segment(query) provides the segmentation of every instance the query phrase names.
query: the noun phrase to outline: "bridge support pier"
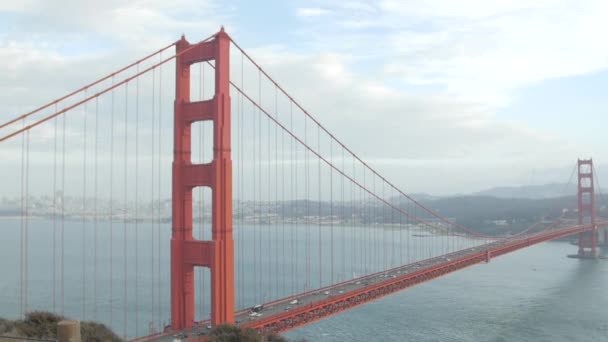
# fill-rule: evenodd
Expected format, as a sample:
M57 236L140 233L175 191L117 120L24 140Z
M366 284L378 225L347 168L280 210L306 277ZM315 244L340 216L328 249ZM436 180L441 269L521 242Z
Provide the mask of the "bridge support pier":
M171 278L171 328L176 331L192 328L195 318L194 267L210 267L211 279L211 321L213 325L234 322L234 245L232 231L232 185L231 132L229 62L230 39L223 29L212 40L192 45L183 37L176 45L176 94L174 108L174 159L172 169L172 203ZM212 196L212 236L210 241L193 240L192 193L193 188L202 186L211 188ZM215 60L215 93L213 99L194 102L190 101L190 65L203 62ZM191 123L199 121L211 121L213 125L213 160L207 164L191 164Z

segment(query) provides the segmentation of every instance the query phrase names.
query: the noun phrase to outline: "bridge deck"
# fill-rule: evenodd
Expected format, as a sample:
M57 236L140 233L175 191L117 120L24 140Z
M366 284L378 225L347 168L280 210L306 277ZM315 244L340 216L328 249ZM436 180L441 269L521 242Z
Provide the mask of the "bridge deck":
M583 231L587 227L576 226L565 228L561 228L523 237L518 239L501 240L409 264L385 271L354 279L328 287L286 298L265 304L259 314L253 315L250 310L244 310L236 313L236 322L239 326L259 329L265 332L282 332L296 328L347 310L401 290L484 261L489 261L491 257L498 256L535 244L572 235ZM190 331L184 332L188 340L195 340L208 334L210 329L207 321L200 323ZM172 332L158 336L139 339L139 341L147 340L172 341L179 337L180 332ZM290 304L297 299L298 304Z

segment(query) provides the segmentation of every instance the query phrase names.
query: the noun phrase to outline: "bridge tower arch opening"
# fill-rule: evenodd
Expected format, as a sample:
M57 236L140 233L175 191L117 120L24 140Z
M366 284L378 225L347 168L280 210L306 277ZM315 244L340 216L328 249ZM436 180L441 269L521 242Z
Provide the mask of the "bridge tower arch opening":
M212 39L191 45L183 36L176 44L176 81L174 111L174 158L172 166L172 204L171 275L171 329L176 330L183 330L193 327L195 316L194 267L206 267L210 269L211 279L211 321L214 326L223 323L234 323L234 248L232 218L232 190L231 123L229 64L230 38L222 29ZM193 240L193 197L192 190L196 187L207 187L211 189L212 234L210 241ZM203 63L214 60L215 74L215 94L210 100L190 101L190 66L196 63ZM200 121L211 121L213 125L213 158L210 163L193 164L191 158L191 124Z
M578 201L578 224L587 226L590 228L579 234L578 239L578 257L585 258L596 258L599 256L598 245L598 230L596 222L596 211L594 181L594 168L592 159L579 159L577 163L578 173L578 185L577 189Z

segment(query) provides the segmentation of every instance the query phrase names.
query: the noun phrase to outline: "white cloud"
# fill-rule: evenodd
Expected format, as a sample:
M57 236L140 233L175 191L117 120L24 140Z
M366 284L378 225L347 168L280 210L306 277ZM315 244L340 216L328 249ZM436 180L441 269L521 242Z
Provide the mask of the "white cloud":
M528 9L539 8L555 5L555 1L549 0L538 0L532 1L520 0L516 0L505 2L495 2L480 0L464 0L456 2L452 1L440 0L406 1L385 0L380 2L379 7L383 10L398 15L416 17L433 17L448 18L452 17L472 19L484 18L496 15L500 15L506 12L510 12Z
M508 103L520 87L550 78L589 73L604 67L608 56L606 48L597 42L605 27L603 2L587 2L584 7L566 1L551 7L547 2L506 2L496 6L474 1L463 5L448 1L386 2L376 5L360 1L320 2L293 10L303 21L297 47L272 45L254 47L251 52L305 107L350 147L406 189L417 192L459 192L503 183L518 182L525 171L540 164L558 168L576 158L577 143L551 133L531 129L524 123L496 119L494 113L497 107ZM0 36L0 77L0 122L78 87L174 40L184 32L192 41L216 30L220 21L226 21L230 33L239 41L239 30L249 29L231 24L234 13L221 11L212 1L181 0L170 4L162 1L120 1L98 2L92 8L80 1L47 2L32 1L22 8L0 7L5 12L18 13L16 25ZM317 20L312 27L306 18L331 16L331 20ZM166 103L172 102L168 93Z
M4 1L0 2L0 12L15 12L20 13L30 11L40 2L37 0L23 0L21 1Z
M603 39L603 32L608 32L608 23L605 19L608 12L608 2L596 0L582 2L562 1L523 1L493 2L478 0L455 1L439 0L409 1L390 1L382 1L372 9L363 10L344 5L339 2L330 2L327 6L332 9L333 20L308 28L302 34L302 38L320 42L320 50L332 48L367 59L382 66L387 77L393 77L408 85L433 84L445 88L455 95L497 106L503 106L509 103L516 89L549 79L586 74L608 67L608 47L597 43ZM367 6L368 2L355 2Z
M442 91L412 94L387 86L380 81L367 79L365 74L355 71L353 58L339 54L294 55L279 49L255 49L249 52L302 104L350 148L406 189L416 192L424 191L437 193L460 192L483 188L492 184L516 183L528 178L527 173L532 165L537 168L539 159L546 167L560 167L577 158L576 147L566 138L531 129L522 123L495 120L485 104L468 101ZM274 101L263 99L271 113ZM440 177L441 173L449 173L450 177Z

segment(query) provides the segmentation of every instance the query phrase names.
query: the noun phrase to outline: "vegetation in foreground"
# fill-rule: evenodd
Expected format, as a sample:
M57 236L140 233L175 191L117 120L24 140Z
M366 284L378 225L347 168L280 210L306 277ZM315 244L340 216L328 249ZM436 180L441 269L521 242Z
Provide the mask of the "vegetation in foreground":
M39 311L35 311L26 314L25 320L7 320L0 318L0 336L8 336L47 339L57 339L57 322L66 319L62 316L47 312ZM110 341L121 341L123 340L119 337L107 327L105 325L93 322L86 321L80 323L81 333L81 337L83 341L101 342ZM3 341L2 337L0 337L0 341Z
M1 336L21 337L53 340L57 338L57 323L65 318L59 315L47 312L39 311L35 311L26 314L25 320L8 320L0 318L0 341L5 341ZM288 342L290 341L286 338L276 334L265 335L253 329L242 329L233 325L221 325L211 330L207 341L212 342ZM122 341L122 339L107 327L102 324L87 321L80 323L81 329L81 336L83 341L101 342L112 341ZM303 342L306 340L299 340L293 342Z
M247 328L243 329L233 325L220 325L211 330L208 341L211 342L288 342L289 340L281 336L276 334L264 335L254 329ZM305 340L300 340L301 342Z

